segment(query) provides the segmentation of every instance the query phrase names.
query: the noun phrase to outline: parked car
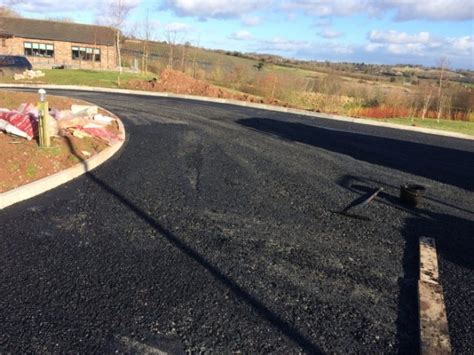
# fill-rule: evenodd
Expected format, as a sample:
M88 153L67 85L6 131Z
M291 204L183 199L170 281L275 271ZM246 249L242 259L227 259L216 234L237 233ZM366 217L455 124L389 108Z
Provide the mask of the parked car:
M0 77L4 77L11 76L18 73L22 73L26 70L31 70L32 66L26 57L22 56L6 55L0 55Z

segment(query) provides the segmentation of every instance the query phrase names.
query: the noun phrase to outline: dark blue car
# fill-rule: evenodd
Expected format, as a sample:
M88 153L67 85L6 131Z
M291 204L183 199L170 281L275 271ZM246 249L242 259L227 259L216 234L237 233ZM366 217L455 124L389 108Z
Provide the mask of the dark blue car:
M22 73L26 70L31 70L32 66L26 57L22 56L6 55L0 55L0 77L12 76L17 73Z

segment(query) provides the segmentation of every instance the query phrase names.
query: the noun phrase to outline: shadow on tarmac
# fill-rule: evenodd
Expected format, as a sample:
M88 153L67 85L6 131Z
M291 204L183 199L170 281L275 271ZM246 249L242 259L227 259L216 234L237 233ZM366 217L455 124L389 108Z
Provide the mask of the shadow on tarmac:
M101 188L134 213L138 217L158 232L171 244L183 253L192 259L213 276L218 281L227 288L239 299L250 306L258 314L284 335L302 348L306 353L313 354L320 354L324 353L314 344L302 334L293 326L286 321L230 278L224 274L204 257L168 230L163 227L159 222L133 203L126 197L90 172L84 174ZM80 160L83 165L87 168L87 163L76 151L69 137L65 136L70 152Z
M468 300L471 292L469 288L473 281L463 270L474 270L474 222L448 213L439 213L421 208L416 208L410 211L410 217L406 219L401 233L405 239L405 250L401 261L405 275L399 281L399 303L397 325L397 336L400 346L400 353L411 353L419 351L418 342L417 288L419 251L418 242L420 236L428 236L436 240L438 254L441 258L441 267L444 260L461 267L456 274L452 276L453 282L445 289L448 317L448 322L452 324L450 318L460 324L455 324L452 338L453 348L459 352L469 352L467 347L472 336L469 329L461 322L473 309ZM235 122L252 130L282 139L299 142L330 151L350 156L358 160L390 168L437 181L464 189L470 192L474 191L474 152L434 146L426 144L321 128L297 122L290 122L266 118L237 119ZM379 196L378 201L383 201L398 209L407 210L407 208L399 204L397 197L384 193ZM472 210L457 207L432 198L432 201L462 212L472 214ZM380 185L368 184L360 194L366 193L368 188L382 187ZM446 272L454 271L446 264ZM446 277L441 268L441 278ZM452 299L452 308L448 307Z
M350 156L358 160L394 169L435 180L472 191L474 190L474 154L470 152L393 139L348 132L325 129L297 122L290 122L266 118L250 118L236 120L237 123L248 128L284 139L303 143L334 152Z

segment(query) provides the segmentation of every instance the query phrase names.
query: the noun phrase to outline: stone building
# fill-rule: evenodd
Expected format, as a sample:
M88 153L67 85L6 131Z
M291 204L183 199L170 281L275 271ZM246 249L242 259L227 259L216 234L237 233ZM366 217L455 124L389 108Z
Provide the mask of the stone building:
M62 22L20 18L0 17L0 54L25 55L35 68L48 68L60 66L75 68L96 69L104 69L113 70L117 68L116 30L108 27Z

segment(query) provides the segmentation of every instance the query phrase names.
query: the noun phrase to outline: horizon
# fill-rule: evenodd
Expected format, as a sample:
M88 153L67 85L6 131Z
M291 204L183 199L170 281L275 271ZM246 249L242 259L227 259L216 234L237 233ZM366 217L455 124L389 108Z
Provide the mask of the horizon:
M120 0L132 9L122 30L126 34L140 38L143 30L142 22L147 16L153 29L151 39L158 41L166 41L166 32L172 31L179 35L180 42L190 42L193 46L245 53L270 54L296 60L342 62L388 65L421 65L425 67L436 67L440 58L448 58L451 69L461 69L474 70L474 32L473 28L474 6L470 1L437 0L423 3L412 0L399 1L395 0L379 1L373 0L357 1L301 0L297 1L277 0L243 0L227 3L217 0ZM85 0L80 3L58 3L54 0L24 0L20 1L3 0L3 4L27 18L44 19L71 19L78 23L90 24L107 23L106 13L110 1Z

